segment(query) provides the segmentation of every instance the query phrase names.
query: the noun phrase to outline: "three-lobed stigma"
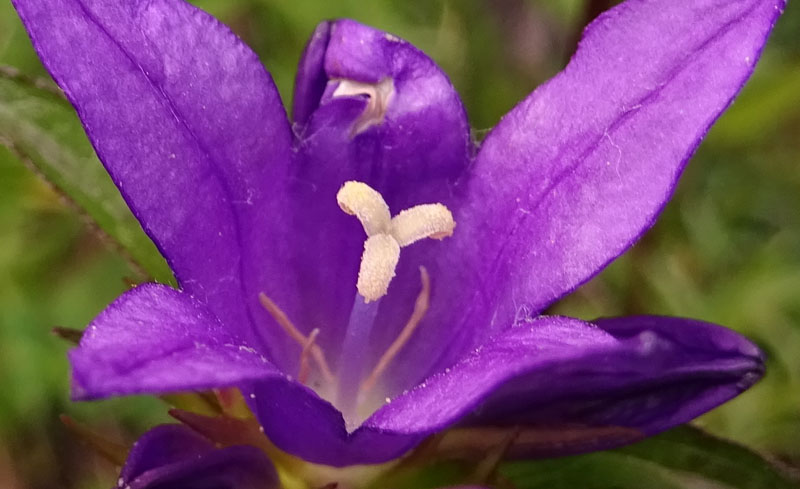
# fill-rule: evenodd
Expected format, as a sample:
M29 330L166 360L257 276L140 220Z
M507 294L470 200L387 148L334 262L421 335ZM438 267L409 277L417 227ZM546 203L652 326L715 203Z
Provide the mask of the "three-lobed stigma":
M441 203L418 205L402 211L394 217L391 216L388 206L379 192L362 182L348 180L337 193L337 202L343 211L358 218L362 225L367 236L358 276L357 289L366 302L376 301L386 294L399 260L401 248L425 238L443 239L452 235L455 225L452 213Z

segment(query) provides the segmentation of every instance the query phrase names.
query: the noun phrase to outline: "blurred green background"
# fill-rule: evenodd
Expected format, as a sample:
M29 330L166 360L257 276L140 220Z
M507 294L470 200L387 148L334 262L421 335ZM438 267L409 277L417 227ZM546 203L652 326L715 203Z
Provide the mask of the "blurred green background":
M676 194L657 225L635 248L571 297L554 307L559 312L585 317L645 313L688 316L725 324L755 339L770 354L767 377L750 392L695 422L709 431L751 446L791 465L800 466L800 10L791 4L779 23L751 82L709 135L686 172ZM7 489L56 487L85 488L110 487L115 479L114 467L86 451L61 425L57 416L64 412L126 442L166 416L160 402L143 398L75 404L68 402L67 344L49 332L56 325L80 328L126 288L125 277L138 278L126 258L98 234L78 208L31 171L31 163L50 170L57 184L59 171L79 176L73 200L94 203L93 215L104 225L131 220L97 164L71 109L48 92L47 78L9 2L0 4L0 65L8 66L0 75L0 442L0 487ZM415 43L442 65L462 95L478 138L540 82L552 76L565 64L585 23L612 1L459 0L391 0L367 2L360 0L207 0L194 2L233 28L257 52L274 77L285 101L291 100L294 69L307 37L321 19L347 16L394 33ZM118 228L119 240L133 244L141 260L160 267L143 235Z

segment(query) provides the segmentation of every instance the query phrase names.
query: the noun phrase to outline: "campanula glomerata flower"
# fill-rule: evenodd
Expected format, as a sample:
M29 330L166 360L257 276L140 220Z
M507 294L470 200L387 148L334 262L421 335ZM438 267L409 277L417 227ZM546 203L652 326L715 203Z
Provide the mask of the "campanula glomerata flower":
M522 456L568 454L628 443L688 421L743 392L763 375L763 355L752 342L722 327L689 319L643 316L586 321L541 315L547 307L585 282L631 246L653 224L695 148L750 75L785 0L628 0L591 23L568 67L513 108L479 144L472 139L465 109L446 75L429 57L402 39L347 19L321 23L300 60L290 121L268 72L249 48L216 19L180 0L12 0L43 62L75 108L97 153L140 223L170 264L180 288L153 283L137 286L116 300L90 324L79 346L70 352L75 399L239 387L269 440L284 451L311 462L338 466L384 462L399 457L431 435L454 426L513 426L523 429L517 448ZM597 436L537 444L537 429L596 432ZM160 464L181 475L169 453ZM205 448L187 440L200 457L207 456ZM214 454L213 463L225 464L224 454Z

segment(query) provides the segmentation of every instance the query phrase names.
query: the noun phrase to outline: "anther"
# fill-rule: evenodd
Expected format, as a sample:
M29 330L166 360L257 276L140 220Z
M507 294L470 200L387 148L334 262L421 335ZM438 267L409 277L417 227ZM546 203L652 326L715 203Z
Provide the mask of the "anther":
M394 358L408 341L428 310L430 302L430 280L429 275L425 267L420 267L421 289L416 300L412 314L408 321L398 336L380 358L370 375L364 380L360 387L361 393L365 393L371 389L376 383L378 379L386 369Z
M344 212L357 216L361 222L368 237L364 247L357 285L358 292L364 297L366 302L375 301L387 293L389 285L394 276L399 257L400 248L425 238L441 239L451 236L455 227L455 222L451 212L443 205L439 203L420 205L404 210L392 219L388 207L380 194L363 182L347 181L337 193L337 201Z
M289 319L285 312L278 307L264 292L259 294L259 301L264 308L275 320L288 335L298 343L304 349L308 346L311 355L314 359L324 378L331 383L335 382L335 378L327 363L322 349L312 341L309 345L309 339L299 331ZM301 354L301 365L302 363L302 352Z

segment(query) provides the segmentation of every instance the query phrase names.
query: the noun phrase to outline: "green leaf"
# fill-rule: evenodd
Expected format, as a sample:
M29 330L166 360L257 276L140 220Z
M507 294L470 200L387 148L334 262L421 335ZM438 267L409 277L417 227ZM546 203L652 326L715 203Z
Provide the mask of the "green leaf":
M512 462L503 465L500 470L501 476L508 479L512 485L521 489L534 488L632 489L686 488L684 487L743 489L799 489L800 483L784 470L755 452L732 442L720 439L689 426L683 426L633 445L615 450L553 460Z
M0 143L59 190L69 201L73 203L115 243L130 261L137 280L155 279L161 282L172 283L173 279L168 266L150 239L146 236L97 158L73 110L55 86L46 81L26 77L12 68L0 67Z
M753 451L735 443L720 439L689 426L682 426L665 433L619 449L553 459L507 461L494 465L492 452L518 453L523 446L515 446L515 442L498 446L496 440L504 438L487 436L487 431L475 430L447 439L454 430L433 438L418 448L397 465L374 481L369 487L407 487L428 488L457 486L465 484L504 489L683 489L687 488L710 489L799 489L800 482L784 468ZM495 468L488 471L480 470L489 461ZM505 433L513 434L514 429L506 429Z
M737 489L800 489L800 480L775 462L768 460L760 454L736 443L719 438L687 425L672 430L638 444L618 450L622 454L657 463L663 467L693 475Z
M500 469L502 476L510 481L512 487L521 489L682 489L686 487L679 480L672 478L667 470L657 464L641 460L615 452L600 452L590 454L556 459L530 462L514 462L503 465Z

